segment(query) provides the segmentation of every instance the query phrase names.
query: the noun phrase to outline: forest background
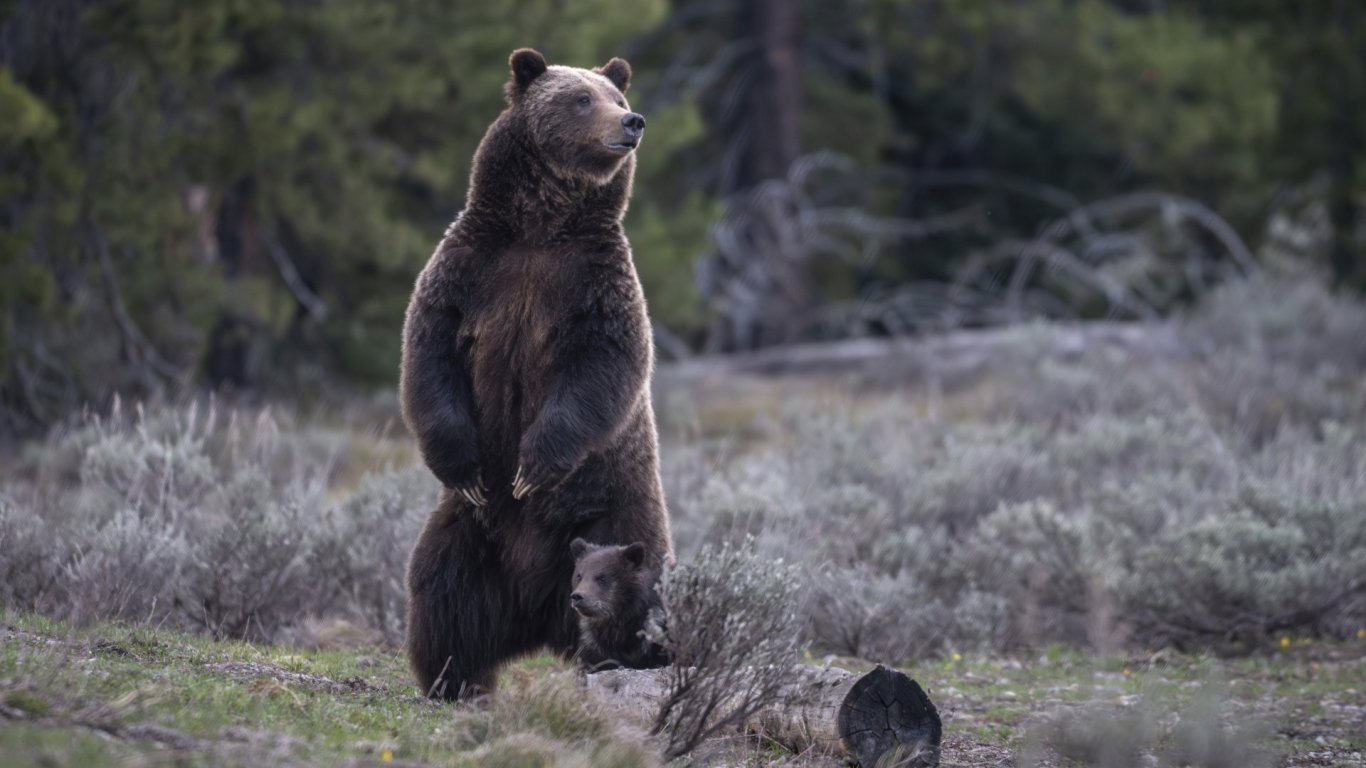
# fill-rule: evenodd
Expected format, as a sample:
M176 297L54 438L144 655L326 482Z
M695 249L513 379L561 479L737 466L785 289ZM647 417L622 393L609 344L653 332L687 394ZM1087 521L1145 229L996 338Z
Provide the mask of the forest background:
M1357 2L1060 0L1001 3L918 0L598 0L483 3L260 0L6 0L0 3L0 399L0 435L32 435L83 405L202 387L291 394L392 387L396 379L401 316L414 278L465 195L471 152L500 108L509 50L537 46L554 62L589 67L620 55L633 62L632 105L650 119L627 225L665 359L820 339L897 335L1034 318L1158 318L1232 276L1266 268L1317 273L1350 292L1366 285L1361 209L1366 182L1366 8Z

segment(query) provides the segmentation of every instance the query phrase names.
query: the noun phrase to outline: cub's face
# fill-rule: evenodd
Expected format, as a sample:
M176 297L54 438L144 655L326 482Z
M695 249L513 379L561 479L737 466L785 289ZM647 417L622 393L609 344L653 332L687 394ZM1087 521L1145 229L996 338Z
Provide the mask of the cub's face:
M521 111L537 150L563 175L605 183L628 162L643 138L645 119L631 110L625 96L631 75L629 63L616 58L593 70L547 65L540 53L527 49L515 51L511 58L512 78L506 89L513 108Z
M610 620L621 605L636 598L634 587L638 584L646 550L643 543L635 543L628 546L594 545L576 538L571 544L571 552L576 560L572 583L571 605L579 615L592 621Z

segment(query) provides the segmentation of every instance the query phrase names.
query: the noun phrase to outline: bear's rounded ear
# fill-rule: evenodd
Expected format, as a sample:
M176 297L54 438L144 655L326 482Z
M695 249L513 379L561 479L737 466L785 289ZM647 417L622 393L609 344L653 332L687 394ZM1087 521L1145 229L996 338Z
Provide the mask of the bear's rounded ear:
M627 546L623 550L623 555L627 562L631 564L634 568L639 568L643 565L646 550L644 544L640 542L636 542Z
M582 557L589 549L590 545L582 538L576 538L571 542L570 547L571 553L576 560Z
M632 74L631 67L626 60L619 58L613 58L604 65L593 70L605 76L624 94L628 91Z
M547 64L543 55L534 49L522 48L514 51L511 55L509 61L512 77L509 87L510 91L519 95L529 87L533 81L547 70Z

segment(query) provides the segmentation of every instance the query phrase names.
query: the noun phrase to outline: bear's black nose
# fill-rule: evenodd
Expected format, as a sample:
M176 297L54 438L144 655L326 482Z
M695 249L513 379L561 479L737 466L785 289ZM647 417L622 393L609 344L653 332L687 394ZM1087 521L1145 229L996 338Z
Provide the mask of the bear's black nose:
M576 604L581 602L584 600L584 596L581 593L575 592L571 594L571 601Z
M643 132L646 122L644 117L638 113L630 112L622 117L621 123L628 133L634 135L639 135Z

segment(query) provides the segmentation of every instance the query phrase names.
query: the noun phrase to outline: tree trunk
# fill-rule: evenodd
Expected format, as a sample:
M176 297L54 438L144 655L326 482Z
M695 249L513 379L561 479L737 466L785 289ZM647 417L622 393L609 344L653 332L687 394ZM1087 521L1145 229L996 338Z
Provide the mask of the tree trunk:
M1354 287L1361 270L1358 260L1356 233L1358 222L1354 191L1352 184L1350 161L1339 161L1339 166L1334 172L1330 190L1329 211L1332 228L1331 261L1333 273L1334 285Z
M742 133L747 139L733 187L723 192L744 192L766 181L786 178L789 167L799 154L800 70L801 62L799 4L790 0L745 0L742 4L742 22L744 35L752 41L756 50L751 82L746 94Z
M718 127L727 140L719 186L728 208L699 288L719 312L706 346L714 350L748 349L790 341L800 335L815 294L811 281L785 181L800 153L801 73L802 64L800 4L789 0L739 0L738 34L746 52L734 77L734 95L728 87L718 106L723 117Z
M879 665L871 672L860 674L837 668L805 668L802 682L784 689L777 702L746 720L745 729L799 753L809 750L845 757L870 768L886 755L895 754L904 766L937 766L942 727L936 708L917 683L902 673ZM610 711L638 721L651 718L668 691L668 669L638 670L621 669L588 674L586 685L590 697Z
M1337 2L1335 6L1335 36L1340 42L1345 58L1335 79L1333 114L1335 146L1330 170L1329 215L1333 230L1330 256L1335 285L1362 288L1365 269L1357 236L1358 225L1357 194L1360 181L1357 177L1357 162L1366 134L1361 113L1364 104L1360 92L1361 83L1351 76L1366 67L1366 57L1352 42L1363 38L1361 23L1363 15L1357 2Z
M248 312L239 307L242 277L250 271L250 259L256 248L252 214L255 180L252 176L244 176L228 187L218 208L214 225L215 252L221 264L224 294L218 317L210 333L204 355L204 368L209 384L213 389L231 388L245 391L256 383L250 352L259 329L250 321Z

